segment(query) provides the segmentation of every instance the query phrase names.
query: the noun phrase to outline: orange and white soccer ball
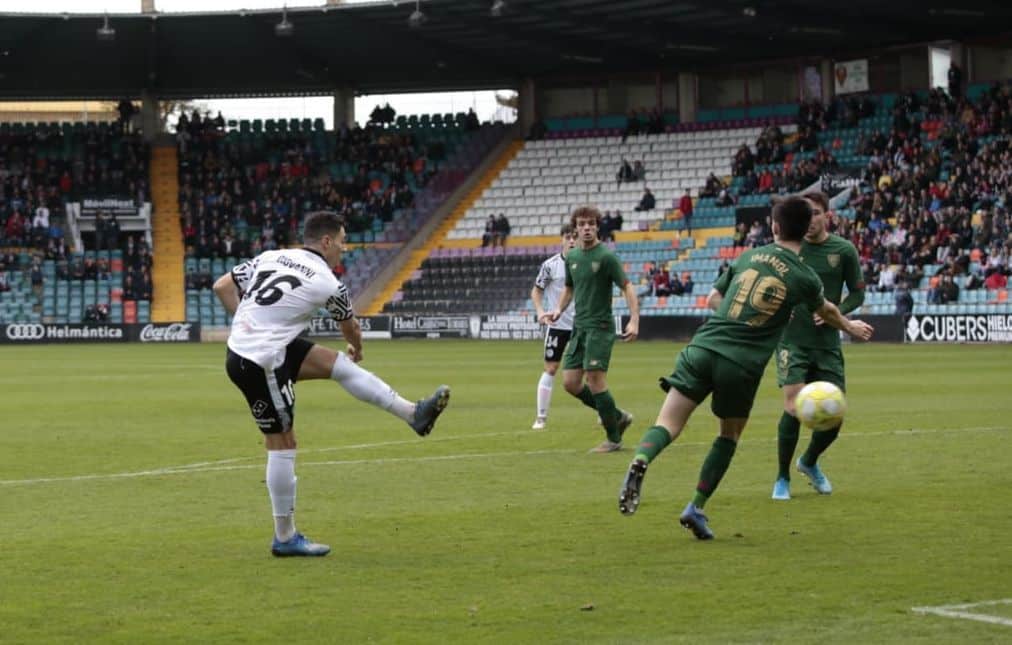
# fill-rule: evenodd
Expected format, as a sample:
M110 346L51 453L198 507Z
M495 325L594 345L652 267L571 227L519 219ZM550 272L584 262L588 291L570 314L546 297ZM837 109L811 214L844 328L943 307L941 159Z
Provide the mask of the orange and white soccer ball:
M831 383L823 381L817 381L808 384L800 390L795 401L797 418L807 427L813 430L827 430L835 427L842 423L846 410L846 397L839 387Z

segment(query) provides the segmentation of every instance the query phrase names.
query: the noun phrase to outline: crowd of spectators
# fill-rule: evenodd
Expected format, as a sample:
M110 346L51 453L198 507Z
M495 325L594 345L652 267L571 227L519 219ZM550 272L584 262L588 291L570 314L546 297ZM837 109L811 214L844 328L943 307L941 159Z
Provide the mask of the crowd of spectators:
M279 134L267 140L265 149L258 149L242 141L228 139L216 128L202 130L185 149L180 145L180 215L187 254L199 257L222 257L252 255L293 243L304 213L323 207L343 214L349 234L373 229L374 220L391 221L396 210L413 205L414 195L408 183L409 174L415 186L422 186L434 171L432 161L441 159L445 152L439 143L422 149L412 134L400 134L372 126L364 128L342 128L336 132ZM351 177L332 173L330 169L345 163L354 168Z
M138 136L124 135L107 125L90 124L86 129L63 132L44 127L19 133L0 134L0 248L31 248L47 255L59 255L63 241L66 202L89 196L116 196L142 202L149 198L147 182L148 149Z
M680 276L676 273L672 275L667 265L651 262L648 269L644 274L642 279L643 287L639 293L639 297L652 296L658 297L691 295L695 285L690 272L685 272Z
M924 101L912 94L900 99L890 135L877 135L862 143L870 159L862 177L864 189L857 192L849 204L855 211L854 222L841 222L841 232L853 240L864 262L867 283L882 292L919 286L926 265L939 267L929 277L928 302L942 304L958 300L961 281L964 289L1003 288L1009 274L1008 256L1012 250L1012 220L1008 208L1012 201L1012 153L1007 136L1012 130L1012 93L1007 85L994 87L975 103L934 90ZM930 148L921 143L924 132L938 140L938 145ZM1006 135L982 145L979 139L990 134ZM942 175L943 153L948 157L949 176Z
M957 91L936 89L924 96L911 92L897 98L889 114L889 128L860 138L856 152L869 160L854 176L859 180L847 207L853 211L853 219L835 218L836 232L850 239L858 249L869 289L895 293L898 311L909 311L913 301L910 292L928 278L928 303L943 304L959 300L960 289L1006 289L1012 252L1012 151L1008 138L1012 130L1012 86L996 84L973 102ZM734 174L742 178L739 194L782 194L801 190L838 165L829 148L812 147L817 132L829 127L852 126L877 113L876 101L866 96L837 97L824 110L817 102L801 105L795 152L815 151L814 155L783 170L764 167L785 160L784 137L779 131L768 127L759 138L755 152L745 144L738 150L733 161ZM749 227L740 223L733 234L735 247L755 247L771 240L769 225L757 220ZM700 195L721 198L728 190L721 180L711 175Z

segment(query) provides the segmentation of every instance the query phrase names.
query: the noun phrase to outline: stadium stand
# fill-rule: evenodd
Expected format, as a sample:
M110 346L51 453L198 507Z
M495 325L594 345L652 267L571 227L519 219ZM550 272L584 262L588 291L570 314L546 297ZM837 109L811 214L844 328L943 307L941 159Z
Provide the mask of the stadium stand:
M799 131L815 136L817 148L806 150L802 137L782 140L795 149L774 160L761 158L767 131L746 154L740 149L733 160L736 172L728 193L739 207L767 204L770 194L798 191L825 173L840 172L859 181L850 198L836 209L838 233L850 239L859 250L869 288L864 307L857 313L890 314L903 310L908 291L912 313L993 313L1010 311L1007 292L1008 258L1012 245L1008 206L1012 193L1009 135L1012 130L1012 87L1008 84L970 86L964 99L956 101L940 90L839 99L824 112L818 105L800 113L809 115ZM714 197L699 199L697 208L717 207ZM734 238L726 242L725 255L734 250ZM765 234L747 246L756 245L769 236Z
M268 249L286 246L298 239L304 214L320 208L334 209L346 217L349 249L337 271L353 294L358 293L484 157L507 130L501 125L474 126L463 113L456 115L402 115L389 125L325 131L322 120L241 121L230 131L187 123L188 133L179 140L179 209L186 254L186 320L214 326L227 325L227 314L209 290L212 280L242 259Z
M756 127L645 135L623 139L618 136L577 138L558 140L530 141L449 234L449 239L480 239L489 215L507 214L515 237L553 235L565 216L578 204L593 203L603 211L620 211L625 230L676 229L676 219L664 219L673 214L674 204L688 186L696 190L711 173L730 175L731 167L728 157L742 142L755 138L762 129ZM733 225L733 212L713 206L694 211L694 224L700 227ZM623 159L642 161L646 172L645 180L637 182L620 182L615 178ZM635 211L646 186L650 189L659 205L651 210Z
M139 204L148 200L148 146L137 135L125 133L117 123L1 123L0 131L3 153L0 163L3 179L2 215L4 223L0 236L3 261L0 270L0 303L0 322L42 322L69 323L104 320L112 322L146 321L150 311L150 278L143 267L151 261L142 236L123 234L114 217L80 217L71 222L67 207L89 197L114 197ZM75 236L81 246L71 249ZM81 226L76 236L68 229Z

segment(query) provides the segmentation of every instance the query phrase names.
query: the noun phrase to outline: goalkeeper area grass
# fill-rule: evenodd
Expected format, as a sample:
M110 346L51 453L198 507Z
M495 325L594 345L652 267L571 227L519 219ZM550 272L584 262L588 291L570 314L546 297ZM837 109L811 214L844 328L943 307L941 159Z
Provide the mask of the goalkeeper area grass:
M0 622L3 643L313 642L610 643L647 642L1009 642L1012 592L1012 395L1012 346L846 345L849 412L840 437L819 462L835 487L832 496L818 496L796 472L789 503L769 499L776 472L776 428L782 404L771 366L729 472L706 507L717 540L700 543L676 523L718 427L706 403L698 409L683 435L650 466L638 514L626 518L617 511L617 494L635 445L654 420L663 397L656 377L670 373L679 344L650 342L616 345L608 382L618 404L636 415L621 453L587 454L604 436L594 413L566 394L558 376L547 431L531 431L542 353L539 343L458 341L367 341L363 364L413 401L445 382L453 387L451 403L429 438L419 439L402 421L354 399L329 380L297 384L298 529L334 549L323 559L274 559L269 553L272 525L264 477L263 443L243 399L224 374L223 345L89 345L4 348L0 376L0 542L3 546ZM947 612L914 610L990 602ZM803 428L798 455L809 440Z

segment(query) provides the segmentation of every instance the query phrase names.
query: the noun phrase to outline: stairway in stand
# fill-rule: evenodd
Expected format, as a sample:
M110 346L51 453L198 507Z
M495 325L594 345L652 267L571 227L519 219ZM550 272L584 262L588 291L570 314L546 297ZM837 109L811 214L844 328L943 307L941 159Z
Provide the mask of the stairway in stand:
M153 264L152 273L153 289L152 322L172 322L185 320L184 246L179 218L178 199L178 162L176 146L154 146L150 167L150 180L153 204L152 226L153 230Z
M524 146L524 141L513 141L502 153L493 165L470 191L461 200L421 248L412 252L410 257L403 267L378 296L362 313L367 316L376 315L382 312L383 305L391 299L394 295L411 276L413 272L421 267L422 263L434 249L446 240L448 234L495 179Z

